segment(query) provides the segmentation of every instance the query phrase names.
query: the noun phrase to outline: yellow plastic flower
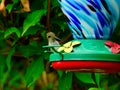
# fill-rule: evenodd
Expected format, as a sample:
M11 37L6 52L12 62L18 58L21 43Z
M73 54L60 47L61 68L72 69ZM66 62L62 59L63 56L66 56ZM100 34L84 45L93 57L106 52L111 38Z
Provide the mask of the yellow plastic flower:
M73 47L77 45L80 45L80 42L78 41L71 41L64 44L64 45L57 49L59 50L56 51L60 52L65 51L63 52L69 53L73 51Z

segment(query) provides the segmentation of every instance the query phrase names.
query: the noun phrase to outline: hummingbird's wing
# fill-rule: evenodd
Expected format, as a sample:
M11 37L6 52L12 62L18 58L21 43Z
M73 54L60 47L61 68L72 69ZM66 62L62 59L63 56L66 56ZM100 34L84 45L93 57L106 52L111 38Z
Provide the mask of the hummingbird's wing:
M56 40L52 41L54 42L49 42L48 44L49 46L53 46L53 47L56 51L60 46L59 42ZM55 51L53 50L52 49L52 48L51 47L50 51Z
M56 47L53 48L56 50L60 47L60 46L59 42L56 40L51 44Z

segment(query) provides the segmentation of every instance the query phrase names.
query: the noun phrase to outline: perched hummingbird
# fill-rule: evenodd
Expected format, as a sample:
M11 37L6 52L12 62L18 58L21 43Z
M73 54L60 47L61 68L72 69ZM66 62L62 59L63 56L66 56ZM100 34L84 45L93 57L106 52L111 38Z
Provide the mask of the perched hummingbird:
M49 32L46 34L48 41L48 45L51 46L55 46L54 49L57 50L58 49L60 45L58 41L56 40L61 40L57 37L56 37L55 33L51 32ZM54 51L52 49L49 50Z

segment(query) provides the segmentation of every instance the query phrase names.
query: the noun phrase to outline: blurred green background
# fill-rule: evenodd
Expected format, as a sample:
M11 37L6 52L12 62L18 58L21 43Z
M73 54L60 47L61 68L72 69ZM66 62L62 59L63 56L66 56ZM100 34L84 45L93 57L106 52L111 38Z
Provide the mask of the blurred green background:
M0 0L1 1L0 8L0 90L120 90L120 75L118 74L108 74L90 73L68 72L68 73L61 71L54 70L50 65L49 58L49 53L44 53L45 49L41 47L48 44L48 42L46 37L46 33L50 31L54 32L58 38L59 37L61 39L60 43L62 44L73 39L64 17L64 16L57 1L58 0L7 0L3 4L4 0ZM116 43L120 43L120 19L114 33L111 39L112 40L118 42Z

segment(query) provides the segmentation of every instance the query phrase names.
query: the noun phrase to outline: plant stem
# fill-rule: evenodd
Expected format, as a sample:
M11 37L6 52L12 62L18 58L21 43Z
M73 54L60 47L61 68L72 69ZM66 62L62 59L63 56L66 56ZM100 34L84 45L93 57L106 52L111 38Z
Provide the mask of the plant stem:
M5 27L1 24L0 23L0 28L4 31L5 31Z
M51 5L51 0L48 0L47 11L47 28L49 33L51 31L50 26L50 17Z
M63 43L67 41L72 35L70 32L66 37L66 38L59 42L62 43Z

